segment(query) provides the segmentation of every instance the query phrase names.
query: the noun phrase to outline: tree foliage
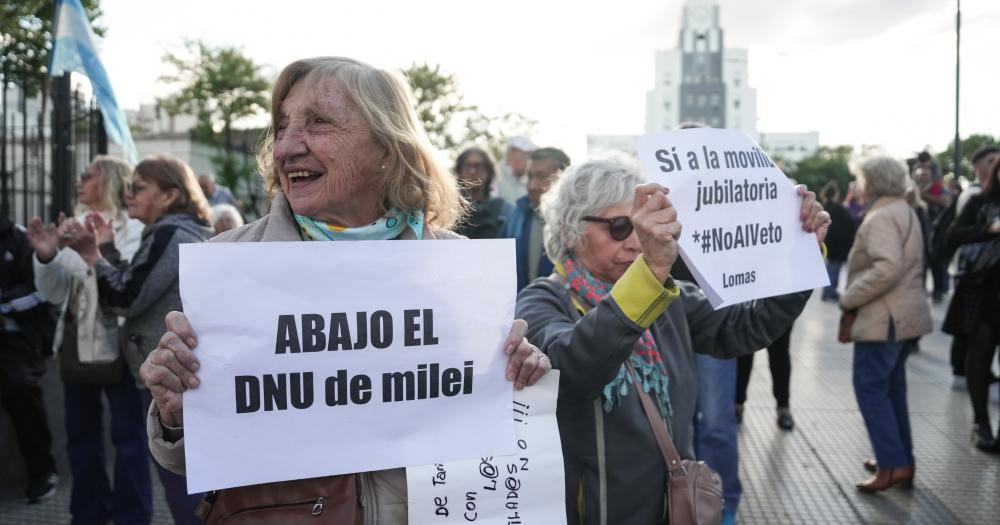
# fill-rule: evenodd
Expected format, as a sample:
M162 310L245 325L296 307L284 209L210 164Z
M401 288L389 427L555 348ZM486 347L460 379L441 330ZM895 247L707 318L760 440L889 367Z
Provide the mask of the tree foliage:
M1000 137L994 137L990 135L982 134L973 134L961 140L961 153L960 172L962 176L969 180L974 178L971 163L969 160L976 150L983 146L990 145L1000 145ZM936 159L941 166L944 173L950 173L954 172L954 141L951 141L945 150L937 155Z
M433 145L455 155L457 148L474 144L487 149L498 159L502 156L507 139L515 135L530 134L536 122L518 113L511 112L495 116L483 113L477 105L467 103L458 89L456 76L442 72L440 65L414 64L403 72L410 84L416 99L416 110Z
M56 4L50 0L6 0L0 3L0 68L8 82L22 87L29 96L35 96L39 91L46 92L49 59L52 48L53 36L53 22ZM81 3L91 23L101 15L99 0L82 0ZM99 36L105 34L102 27L92 26L93 31Z
M216 147L218 155L212 159L222 184L235 189L240 181L251 183L254 165L233 153L233 126L240 120L267 111L270 82L263 72L261 66L243 54L241 49L233 47L213 47L197 40L186 43L186 52L182 54L166 53L162 59L173 71L161 76L160 80L177 87L177 91L172 95L158 100L158 105L170 115L193 114L198 118L193 138Z
M806 185L809 189L818 193L831 179L836 182L841 194L844 195L851 178L849 164L853 151L852 145L832 146L821 146L814 154L799 161L793 168L789 170L788 175L798 183Z

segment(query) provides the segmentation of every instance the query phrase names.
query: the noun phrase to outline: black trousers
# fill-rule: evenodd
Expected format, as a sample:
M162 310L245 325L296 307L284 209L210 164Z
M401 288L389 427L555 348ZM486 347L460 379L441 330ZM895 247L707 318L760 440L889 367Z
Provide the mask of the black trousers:
M950 349L950 362L952 369L952 375L964 377L966 375L965 370L967 355L968 338L964 335L954 335Z
M772 377L772 391L778 408L789 408L791 364L789 351L791 328L784 333L767 348L769 366ZM752 371L754 354L738 357L736 401L739 406L746 402L746 394Z
M992 365L997 344L1000 344L1000 331L994 322L988 322L982 320L968 339L965 367L968 389L974 415L974 423L982 425L989 425L988 395L992 377Z
M27 468L29 479L34 480L54 472L56 467L54 458L51 453L52 437L49 427L40 382L40 370L44 372L44 363L37 349L30 345L20 332L2 332L0 336L0 353L4 354L0 364L4 369L0 376L0 405L10 415L22 456Z

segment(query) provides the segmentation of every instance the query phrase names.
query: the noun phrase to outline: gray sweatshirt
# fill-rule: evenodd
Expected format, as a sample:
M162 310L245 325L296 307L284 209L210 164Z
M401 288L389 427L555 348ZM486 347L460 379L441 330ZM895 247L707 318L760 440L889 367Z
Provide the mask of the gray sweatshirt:
M212 230L193 216L185 214L168 214L144 229L140 246L130 263L121 257L113 243L103 243L100 248L104 259L94 266L101 303L126 319L120 334L124 356L140 388L145 388L139 380L139 368L147 356L157 345L164 332L164 317L172 310L182 310L178 277L180 244L202 242L212 235Z

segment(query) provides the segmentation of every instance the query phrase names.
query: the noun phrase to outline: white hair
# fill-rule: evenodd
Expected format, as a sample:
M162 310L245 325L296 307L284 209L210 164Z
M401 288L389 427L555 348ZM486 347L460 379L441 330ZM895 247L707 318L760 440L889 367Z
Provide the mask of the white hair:
M233 222L236 228L240 227L244 225L244 221L238 210L235 206L228 204L218 204L211 207L214 217L213 226L222 220L224 217L228 216Z
M571 166L542 197L540 211L545 221L543 237L547 255L554 262L561 261L577 247L584 234L586 223L581 219L586 216L598 215L608 208L633 201L635 187L646 182L635 161L623 156L614 156L606 158L592 160L577 166Z
M862 163L860 167L861 173L864 180L864 194L873 201L881 196L904 196L906 189L907 172L902 163L893 158L883 156L869 159Z

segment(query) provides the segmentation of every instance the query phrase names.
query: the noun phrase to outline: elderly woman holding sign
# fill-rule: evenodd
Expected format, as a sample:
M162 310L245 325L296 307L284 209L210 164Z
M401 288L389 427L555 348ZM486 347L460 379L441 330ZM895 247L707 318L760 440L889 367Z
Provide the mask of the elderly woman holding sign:
M413 96L403 78L349 58L327 57L294 61L279 74L272 95L271 127L258 158L266 186L273 195L269 214L250 224L216 237L213 242L400 240L429 240L461 238L449 231L466 207L458 192L454 178L435 164L433 152L414 110ZM350 523L363 516L365 523L406 523L406 478L402 469L230 489L217 493L207 517L210 523L224 515L266 505L274 522L287 522L294 503L310 502L308 507L335 514L337 522ZM147 419L151 450L158 462L174 471L184 472L182 416L183 391L198 387L197 337L182 313L174 312L166 317L168 330L140 371L155 398ZM515 320L504 349L510 355L506 375L518 389L533 383L551 367L547 357L525 341L526 323Z
M652 428L666 422L680 458L693 459L691 429L697 393L694 351L728 359L766 347L789 327L802 310L811 292L796 293L714 310L697 285L672 280L670 271L677 257L681 226L666 187L645 181L633 164L616 160L596 160L571 168L543 198L542 209L546 224L544 236L547 252L556 264L556 274L536 280L519 294L516 312L529 323L528 339L543 350L562 373L557 415L564 452L568 517L571 523L663 523L667 467ZM823 241L831 219L810 193L800 186L802 227ZM647 392L652 402L639 398Z

